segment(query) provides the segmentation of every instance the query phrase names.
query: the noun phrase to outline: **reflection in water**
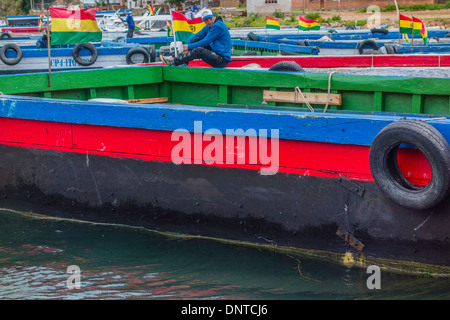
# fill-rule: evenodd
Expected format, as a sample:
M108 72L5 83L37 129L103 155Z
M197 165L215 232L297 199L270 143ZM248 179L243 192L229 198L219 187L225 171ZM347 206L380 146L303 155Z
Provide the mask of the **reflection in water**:
M408 275L382 272L381 290L369 290L366 285L368 275L365 269L354 267L350 268L340 264L307 258L295 258L285 254L199 239L183 240L167 237L140 229L125 227L33 218L6 211L0 211L0 299L263 299L267 300L290 299L450 299L450 279ZM80 267L80 289L68 289L67 282L73 274L66 271L71 264Z

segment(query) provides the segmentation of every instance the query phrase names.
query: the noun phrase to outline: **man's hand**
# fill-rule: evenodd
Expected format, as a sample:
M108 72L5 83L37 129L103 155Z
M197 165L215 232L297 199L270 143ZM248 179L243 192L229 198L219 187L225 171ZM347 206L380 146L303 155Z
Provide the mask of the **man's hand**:
M189 45L185 44L183 46L183 51L184 53L188 51L189 51L188 46Z

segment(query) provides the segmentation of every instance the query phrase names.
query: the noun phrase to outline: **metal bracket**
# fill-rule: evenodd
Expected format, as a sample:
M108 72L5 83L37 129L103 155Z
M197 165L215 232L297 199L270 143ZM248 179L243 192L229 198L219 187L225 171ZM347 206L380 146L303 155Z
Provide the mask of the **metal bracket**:
M343 239L344 239L344 241L354 248L359 252L362 252L364 249L365 245L360 241L347 232L348 231L343 230L339 227L337 231L336 230L336 235L337 235Z
M363 197L365 189L360 186L357 184L347 179L340 177L339 177L336 182L337 183L341 185L344 188L358 195L358 196Z

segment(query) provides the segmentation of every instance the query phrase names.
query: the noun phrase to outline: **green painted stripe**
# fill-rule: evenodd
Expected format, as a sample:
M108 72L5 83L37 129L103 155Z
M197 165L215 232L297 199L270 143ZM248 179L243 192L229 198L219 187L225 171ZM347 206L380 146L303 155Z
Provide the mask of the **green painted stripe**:
M90 42L100 42L102 39L102 32L52 32L51 37L51 45L77 44L85 43Z
M176 31L175 34L176 40L181 42L186 43L193 34L192 32L178 31Z

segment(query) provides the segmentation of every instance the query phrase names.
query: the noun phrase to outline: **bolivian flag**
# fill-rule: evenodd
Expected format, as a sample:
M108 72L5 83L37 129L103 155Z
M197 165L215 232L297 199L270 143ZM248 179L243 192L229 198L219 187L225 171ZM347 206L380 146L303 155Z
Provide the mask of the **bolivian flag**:
M142 30L142 29L135 21L135 30Z
M424 44L426 44L428 39L428 36L425 24L419 19L414 17L410 18L406 16L402 15L400 15L400 33L407 34L405 35L412 34L413 32L413 27L414 29L414 35L416 36L420 36L423 38Z
M171 21L167 20L166 23L167 21L167 37L171 36L172 34L173 36L173 29Z
M150 5L148 9L149 14L152 16L156 13L155 12L153 6L154 5Z
M201 17L190 20L188 20L184 14L175 11L171 11L173 23L173 30L176 40L177 41L181 41L184 43L186 43L190 37L194 34L198 33L202 28L206 26Z
M280 19L273 18L269 16L266 16L266 28L269 29L273 29L280 30Z
M298 27L299 30L319 30L320 28L320 22L315 20L307 19L301 16L299 16Z
M51 45L78 44L90 42L99 42L102 38L102 31L98 28L95 15L98 8L93 8L77 10L72 10L64 8L56 8L50 7L51 23Z

